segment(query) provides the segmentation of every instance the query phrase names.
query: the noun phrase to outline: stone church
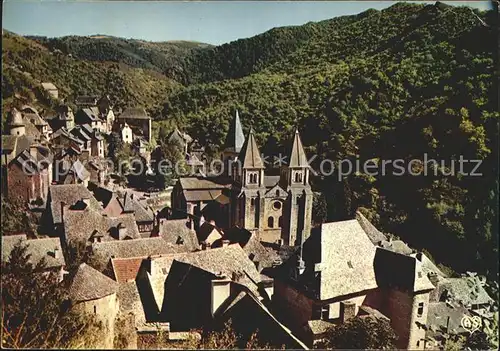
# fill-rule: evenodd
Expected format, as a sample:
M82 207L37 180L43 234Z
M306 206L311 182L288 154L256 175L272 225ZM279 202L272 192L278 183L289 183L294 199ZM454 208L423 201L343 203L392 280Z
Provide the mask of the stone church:
M273 243L281 242L286 245L299 245L310 236L313 195L309 182L310 169L298 130L294 134L289 152L285 160L287 164L281 167L279 175L268 175L252 128L245 139L237 111L231 123L221 157L224 167L223 175L216 177L185 177L180 179L174 188L172 199L172 208L193 218L193 226L196 230L201 220L208 220L209 212L222 214L215 221L217 226L223 228L241 227L255 233L261 241Z

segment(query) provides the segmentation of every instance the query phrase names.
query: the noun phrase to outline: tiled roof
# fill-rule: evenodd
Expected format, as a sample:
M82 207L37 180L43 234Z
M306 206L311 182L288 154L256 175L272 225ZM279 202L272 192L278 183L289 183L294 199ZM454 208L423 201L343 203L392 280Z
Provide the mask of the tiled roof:
M119 306L120 310L119 313L124 316L131 312L135 317L135 326L140 327L145 325L146 321L144 310L138 290L137 286L135 282L120 283L119 286L117 296L120 302Z
M68 207L65 207L64 222L64 228L66 239L87 242L91 237L97 233L103 236L101 240L108 241L112 240L135 239L140 238L140 236L134 216L130 214L125 214L118 217L108 217L103 215L92 208L86 207L81 210L72 210ZM118 229L119 225L125 227L125 232L121 236Z
M118 119L150 119L145 109L143 108L128 108L122 112L118 117Z
M159 236L168 243L183 246L185 247L187 251L193 251L199 249L199 245L197 237L195 231L188 228L186 219L172 220L167 220L161 219L159 226Z
M243 169L261 169L265 168L261 156L254 134L253 129L251 129L238 157L238 159L241 163Z
M368 236L372 243L377 244L381 241L386 241L387 239L386 235L385 235L378 230L360 211L356 211L356 218L363 229Z
M140 238L132 240L119 240L93 243L92 248L92 253L94 254L97 261L102 264L107 264L111 258L144 258L150 256L170 254L187 251L181 247L166 242L161 238L157 238Z
M239 153L245 141L245 137L243 133L238 111L237 110L235 116L230 124L226 139L224 146L226 150L230 150Z
M24 113L24 119L29 122L36 126L44 126L49 124L44 120L36 113Z
M119 258L111 259L112 266L114 274L115 280L119 283L124 283L134 281L136 277L142 263L144 259L143 257L132 257L130 258Z
M493 299L488 294L484 288L484 282L474 275L470 277L452 278L446 278L439 282L438 289L441 291L447 290L451 299L459 302L466 306L486 304L493 302Z
M334 324L326 321L320 320L311 320L307 322L307 325L311 332L315 335L319 335L323 334L336 325Z
M444 302L431 302L428 306L427 325L430 329L427 333L431 334L431 335L437 332L446 330L447 324L450 332L453 333L463 333L467 331L461 326L461 321L464 316L471 316L467 309L457 304L451 304Z
M62 185L52 185L49 187L50 199L50 208L54 224L62 223L61 212L61 202L63 202L67 205L73 205L78 201L82 199L89 199L90 207L97 210L102 211L102 207L92 195L92 193L82 184L66 184Z
M78 105L94 105L97 103L98 97L99 96L77 96L75 100L75 104Z
M183 191L184 196L187 202L200 201L211 201L217 199L222 193L222 189L215 189L210 190L187 190Z
M272 188L277 184L278 184L280 180L280 176L278 175L272 176L268 175L264 175L264 184L267 189Z
M15 150L16 149L17 137L18 136L6 135L2 135L2 153L6 153L5 152L9 153Z
M197 267L208 272L218 276L227 276L230 280L234 273L241 274L241 278L238 282L250 288L253 292L257 293L257 287L255 284L261 281L260 275L252 261L251 262L239 244L234 244L223 247L188 253L182 253L170 255L153 259L154 264L157 274L164 276L168 276L174 260Z
M9 236L2 235L2 262L4 262L8 261L10 254L15 246L20 244L22 245L26 242L27 238L26 234L20 234L16 235L7 235Z
M376 288L377 284L373 265L376 248L370 240L357 220L342 221L322 224L321 231L321 259L320 292L319 296L321 300L324 300L365 290Z
M141 204L137 200L131 193L125 192L124 196L116 197L121 206L123 210L123 212L128 213L130 212L135 214L136 221L141 222L149 222L154 220L154 214L151 209L147 209Z
M303 148L298 129L297 129L295 133L291 151L290 158L288 166L291 167L309 167L309 166L306 155Z
M231 183L217 178L188 177L187 177L181 177L179 180L180 185L183 190L207 189L220 189L229 188L231 185Z
M70 289L70 297L75 302L80 302L103 298L117 292L118 290L118 283L91 267L84 263L82 263L79 267L72 281Z

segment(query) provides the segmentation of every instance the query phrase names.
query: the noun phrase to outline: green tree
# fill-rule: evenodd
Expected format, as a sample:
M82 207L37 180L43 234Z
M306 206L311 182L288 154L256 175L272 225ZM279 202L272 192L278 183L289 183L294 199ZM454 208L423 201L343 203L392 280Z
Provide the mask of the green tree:
M69 307L67 291L57 280L57 273L40 274L46 267L44 260L34 265L29 262L30 256L27 252L27 246L16 245L13 249L7 262L2 262L2 346L9 348L73 348L77 347L92 348L99 337L99 326L91 317L76 312Z
M315 192L314 194L312 210L312 219L314 224L316 225L320 225L320 224L325 222L327 218L327 203L325 197L322 193L317 193Z
M22 202L18 200L5 198L2 193L1 200L1 225L3 234L10 234L25 233L29 235L33 235L36 234L36 219Z

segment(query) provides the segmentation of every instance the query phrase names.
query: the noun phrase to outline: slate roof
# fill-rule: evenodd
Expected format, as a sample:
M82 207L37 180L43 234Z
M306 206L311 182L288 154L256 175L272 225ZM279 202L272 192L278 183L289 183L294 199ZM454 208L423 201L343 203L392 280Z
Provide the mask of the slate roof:
M182 132L176 127L170 134L168 137L168 141L171 142L176 141L181 145L188 144L192 142L194 140L186 133Z
M365 290L376 288L377 284L373 265L376 248L370 240L357 220L348 220L339 222L325 223L321 225L321 268L319 298L324 300Z
M313 335L319 335L323 334L333 327L335 326L335 324L322 320L311 320L307 322L307 326Z
M23 245L26 242L27 238L26 234L20 234L16 235L2 235L2 262L4 262L8 261L10 254L15 246L19 244Z
M122 112L118 117L118 119L150 119L150 118L144 108L128 108Z
M7 153L9 153L15 150L16 148L17 140L17 136L7 135L2 135L2 154Z
M82 181L86 180L86 179L90 178L90 173L80 161L81 160L76 160L72 165L70 170L75 176L76 177Z
M72 280L69 293L73 302L80 302L103 298L117 292L119 287L117 282L106 276L101 273L100 272L84 263L81 263L78 269Z
M241 163L243 169L265 169L264 164L262 160L260 152L255 139L253 129L251 129L247 138L241 149L238 159Z
M145 325L146 321L144 310L138 290L136 283L135 282L120 283L118 289L117 296L120 302L119 307L120 308L119 313L124 316L128 314L128 313L132 313L135 317L134 319L136 327L140 327Z
M67 205L72 205L82 199L89 199L91 208L102 211L102 207L92 195L92 193L82 184L66 184L62 185L49 185L50 203L50 209L54 224L62 223L61 212L61 202L63 202Z
M466 331L461 325L461 321L464 316L470 316L470 312L465 308L457 304L451 304L444 302L431 302L428 306L427 324L428 329L427 334L431 335L440 331L446 331L447 324L449 319L449 329L450 333L465 333Z
M291 167L303 168L304 167L309 168L309 166L306 155L304 151L301 139L299 133L298 128L295 132L294 138L290 155L290 158L288 166Z
M383 241L387 241L387 237L376 228L360 211L356 211L356 218L361 226L364 230L373 244L379 244L379 242Z
M255 293L257 293L257 287L255 284L261 281L260 275L252 261L251 262L239 244L233 244L223 247L210 249L189 253L182 253L170 255L153 259L154 265L157 268L160 275L164 276L168 276L174 260L191 265L218 276L226 276L231 280L233 273L241 273L241 279L237 282L246 286ZM252 279L248 279L249 275Z
M245 139L242 128L240 120L238 111L237 110L235 116L230 124L226 139L224 146L225 146L225 150L232 151L239 153L245 141Z
M492 303L493 299L488 294L484 288L484 282L477 277L471 276L472 277L451 278L447 278L439 282L438 289L441 291L447 290L451 298L452 299L461 303L465 306L469 306L474 307L474 305L479 305Z
M100 120L100 114L99 110L97 106L93 106L85 108L82 109L82 113L91 121L96 121Z
M213 179L209 178L195 177L183 177L179 179L180 186L184 190L210 189L222 189L231 187L231 183L214 178Z
M118 196L117 199L124 213L134 213L135 218L137 222L150 222L154 221L154 214L151 209L147 209L141 204L134 197L132 193L125 192L124 196Z
M36 113L24 113L24 119L29 122L36 126L44 126L49 124Z
M184 246L188 251L193 251L199 249L199 245L197 237L195 231L188 228L186 219L168 220L162 219L159 224L159 236L168 243L176 245Z
M111 258L145 258L149 256L172 254L187 251L182 248L166 242L163 239L159 238L139 238L131 240L118 240L92 243L92 252L95 256L96 260L101 264L107 264Z
M279 183L280 179L280 176L278 175L272 176L268 175L264 175L264 183L265 187L269 189L274 187L275 185Z
M108 217L93 209L88 207L82 210L71 210L65 207L64 222L64 228L66 239L87 242L93 235L98 234L102 235L102 241L118 240L118 227L123 225L126 229L124 235L119 239L138 239L140 236L135 218L132 214L125 214L118 217Z
M211 201L216 199L222 194L222 190L191 190L187 191L183 192L185 198L187 202L200 201Z

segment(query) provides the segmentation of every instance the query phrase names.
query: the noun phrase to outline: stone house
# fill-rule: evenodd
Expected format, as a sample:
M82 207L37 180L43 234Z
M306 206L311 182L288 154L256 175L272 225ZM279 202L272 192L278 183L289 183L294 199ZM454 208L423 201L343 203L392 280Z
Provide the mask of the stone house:
M51 185L49 188L49 192L46 209L42 217L42 220L48 231L53 232L55 231L60 237L64 237L64 208L66 205L71 206L77 204L77 202L83 202L87 203L89 207L99 212L103 210L102 205L96 200L91 192L82 184L66 184L62 185Z
M143 137L148 143L151 142L152 133L151 130L152 123L151 118L143 108L128 108L123 111L117 118L116 120L121 126L125 126L125 124L131 128L135 136L139 137ZM133 142L131 138L129 142Z
M59 95L58 94L58 89L53 83L47 82L42 82L41 85L43 90L47 92L49 95L55 99L58 99Z
M36 128L43 138L45 140L50 140L53 131L48 122L43 119L39 114L37 110L30 106L24 106L21 108L21 112L23 115L23 120L25 120L25 123L31 123Z
M66 273L65 268L66 264L60 240L59 238L50 238L28 239L24 233L19 235L2 236L2 262L7 262L14 247L18 245L26 247L26 252L29 256L28 262L35 266L43 260L44 260L45 264L44 272L50 272L57 273L60 282L62 281Z
M91 107L85 107L77 111L75 120L76 124L86 124L90 125L93 130L103 133L107 133L108 129L107 115L102 115L97 106L93 106Z
M397 253L374 245L370 238L371 233L367 233L358 219L338 222L326 223L314 231L298 253L287 261L274 275L275 280L273 302L275 308L287 323L288 326L311 345L320 339L325 328L340 324L355 316L370 315L374 318L389 319L392 326L398 336L398 348L415 349L425 349L425 327L429 303L429 296L434 287L423 271L421 263L416 257Z
M117 295L118 289L118 284L113 280L86 264L82 263L70 281L70 287L69 294L74 309L90 314L103 324L103 329L102 338L99 338L100 346L104 349L112 349L114 345L115 322L119 311L119 303Z
M8 197L14 197L25 202L31 202L40 199L45 203L48 192L48 188L52 180L52 154L49 148L34 141L30 136L22 135L18 135L2 136L2 175L6 180L2 189L2 193Z
M168 243L181 246L186 248L186 251L194 251L200 249L200 245L195 231L189 228L186 219L170 220L165 219L161 218L159 222L158 228L150 235L153 237L160 237Z
M47 121L54 132L63 127L69 130L74 127L75 123L75 119L73 111L70 107L66 105L62 105L56 109L56 115L51 117L47 117Z
M123 143L127 144L131 144L134 140L134 135L133 131L130 127L127 122L116 120L113 126L113 131L118 132Z
M193 140L187 133L181 132L177 127L169 134L168 139L167 138L168 143L177 143L182 149L185 155L188 155L189 151L189 146L192 142Z
M137 239L141 238L133 214L125 214L118 217L109 217L95 210L88 199L84 199L76 202L73 206L65 205L62 207L63 215L64 233L63 237L66 243L72 241L84 243L89 246L93 243L103 241L124 240Z

